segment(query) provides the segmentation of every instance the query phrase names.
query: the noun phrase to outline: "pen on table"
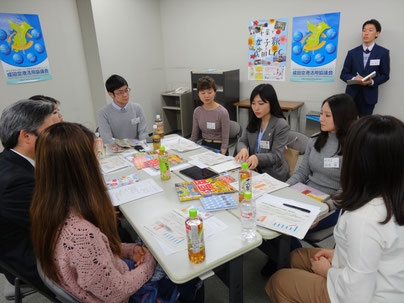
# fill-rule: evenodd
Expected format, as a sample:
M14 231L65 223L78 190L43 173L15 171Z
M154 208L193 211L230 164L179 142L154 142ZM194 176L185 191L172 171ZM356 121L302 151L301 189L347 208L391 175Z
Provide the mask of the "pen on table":
M310 213L310 210L303 208L293 205L285 203L283 203L284 206L292 208L297 209L304 212Z

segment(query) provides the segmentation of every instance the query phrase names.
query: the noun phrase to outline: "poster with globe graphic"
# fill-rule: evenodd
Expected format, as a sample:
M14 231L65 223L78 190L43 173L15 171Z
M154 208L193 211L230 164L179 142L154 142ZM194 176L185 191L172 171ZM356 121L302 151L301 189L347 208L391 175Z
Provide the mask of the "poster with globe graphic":
M293 17L292 34L291 67L291 81L303 81L326 82L330 82L334 81L338 44L338 40L340 17L340 12L332 13L298 17Z
M47 80L51 79L51 74L43 36L38 15L24 14L14 14L0 13L0 57L6 78L8 84L15 84L38 81Z

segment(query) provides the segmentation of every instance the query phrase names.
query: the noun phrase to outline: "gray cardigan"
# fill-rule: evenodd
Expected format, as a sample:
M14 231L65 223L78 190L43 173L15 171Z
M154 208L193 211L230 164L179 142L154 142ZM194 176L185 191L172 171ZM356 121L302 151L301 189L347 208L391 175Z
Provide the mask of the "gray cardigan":
M270 141L270 149L260 148L260 153L256 154L258 161L257 171L261 173L267 173L278 180L285 181L289 178L289 168L284 158L284 149L287 144L289 128L288 124L285 119L272 116L271 117L265 132L262 137L262 141ZM250 156L254 154L259 131L252 133L245 129L237 145L237 153L243 148L247 148Z

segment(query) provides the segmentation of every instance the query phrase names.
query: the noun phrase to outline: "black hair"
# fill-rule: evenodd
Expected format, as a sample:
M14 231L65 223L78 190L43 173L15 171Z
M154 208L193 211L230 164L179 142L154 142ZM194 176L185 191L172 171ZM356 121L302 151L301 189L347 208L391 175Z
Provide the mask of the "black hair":
M128 86L128 84L126 80L122 77L118 75L114 74L115 75L111 75L106 81L105 85L107 92L114 93L114 91L120 88L125 85Z
M387 214L385 220L379 223L386 224L393 216L399 225L404 225L404 159L403 155L404 145L404 126L403 122L394 117L390 116L373 115L364 117L354 122L348 132L344 149L344 159L342 163L341 174L341 181L342 193L335 197L337 206L344 210L353 211L363 206L376 197L382 197L386 207Z
M337 94L330 97L323 101L322 106L327 102L329 106L333 117L334 124L336 129L336 136L338 140L338 147L335 154L342 155L345 138L348 130L353 121L357 120L357 113L356 106L351 96L347 94ZM314 146L317 152L320 152L325 145L327 141L328 137L328 131L321 131L317 136Z
M375 19L369 19L371 20L367 20L363 25L362 27L362 31L367 24L371 24L375 26L376 30L376 32L381 32L381 24Z
M270 107L270 115L280 118L285 118L279 103L277 95L274 88L271 84L261 84L256 86L251 93L250 99L250 106L255 98L258 94L264 103L269 103ZM253 111L251 105L249 111L249 121L246 129L250 132L256 132L260 127L261 119L257 118Z
M197 82L197 88L198 92L203 91L201 90L213 89L216 93L216 85L214 79L208 76L204 76L204 77L199 78Z

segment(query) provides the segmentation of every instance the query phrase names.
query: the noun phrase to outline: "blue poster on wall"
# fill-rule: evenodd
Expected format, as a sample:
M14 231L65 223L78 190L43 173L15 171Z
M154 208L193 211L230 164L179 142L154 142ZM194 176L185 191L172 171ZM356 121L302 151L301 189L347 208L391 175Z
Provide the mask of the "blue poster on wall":
M340 12L335 13L321 14L293 18L291 62L291 81L306 81L329 82L334 81L338 44L338 40L340 17Z
M0 57L6 78L8 84L16 84L36 81L47 80L51 79L51 74L43 35L40 24L38 15L22 14L14 14L0 13Z

